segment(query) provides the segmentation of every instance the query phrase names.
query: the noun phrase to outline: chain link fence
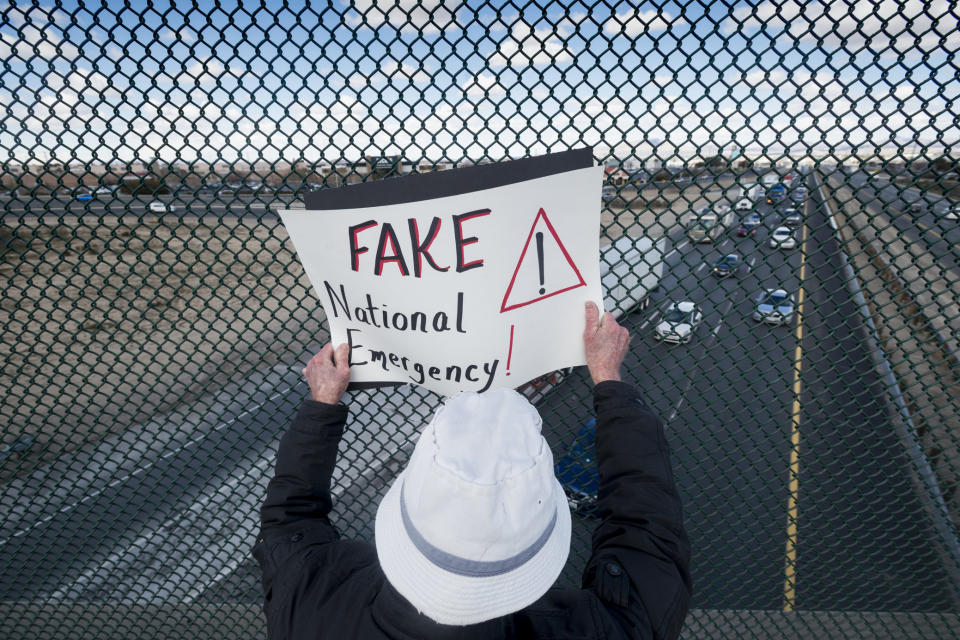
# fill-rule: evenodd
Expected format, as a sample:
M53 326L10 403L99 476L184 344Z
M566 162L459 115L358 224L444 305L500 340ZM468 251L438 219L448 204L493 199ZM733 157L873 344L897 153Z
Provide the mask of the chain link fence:
M258 572L249 554L277 443L306 391L299 366L326 338L327 323L274 209L297 206L307 191L590 145L607 171L599 201L603 247L624 236L657 241L643 260L617 272L618 252L607 253L614 280L658 274L658 284L620 317L634 337L625 370L665 421L693 548L694 606L684 632L687 637L957 637L960 593L960 441L958 131L958 12L952 2L781 0L756 3L452 3L433 1L387 3L49 3L13 2L0 12L0 183L0 333L0 636L14 638L263 637ZM376 503L412 448L413 437L441 399L417 388L356 392L335 482L335 521L344 536L371 539ZM556 460L570 462L590 449L591 389L582 371L549 375L523 389L540 409ZM561 586L577 586L594 525L586 492L574 516L573 549ZM670 321L693 307L689 332ZM714 269L722 257L736 254L736 269Z

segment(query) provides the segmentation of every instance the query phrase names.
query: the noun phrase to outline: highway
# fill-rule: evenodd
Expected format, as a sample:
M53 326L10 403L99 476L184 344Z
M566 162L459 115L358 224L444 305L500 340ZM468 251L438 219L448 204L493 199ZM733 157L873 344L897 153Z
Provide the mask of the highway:
M960 274L960 220L949 219L943 215L951 201L939 195L926 195L917 188L892 182L884 174L871 174L858 171L842 177L851 188L858 201L869 211L886 224L893 224L909 241L918 243L933 254L942 266ZM909 209L913 203L919 203L922 209L916 213Z
M679 230L669 231L675 246L658 304L626 321L634 337L626 370L665 421L693 548L694 606L702 608L888 610L939 611L953 608L949 579L931 542L935 535L909 480L907 459L896 435L882 388L863 341L864 329L840 274L840 258L818 198L808 203L804 249L782 252L765 247L768 232L780 217L766 205L759 207L766 226L751 240L725 236L718 246L686 244ZM546 424L552 425L551 441L568 443L578 425L569 424L572 416L586 422L592 412L586 375L580 371L540 407ZM690 345L660 345L650 335L665 304L670 298L697 301L705 310L705 321ZM777 286L797 294L803 286L802 328L759 326L750 319L753 295L762 288ZM717 282L704 266L731 249L756 262L752 272ZM581 555L588 547L592 522L579 519L575 529ZM582 563L569 562L563 578L571 586L578 583ZM797 471L797 481L791 485L791 467Z
M6 221L23 216L32 217L49 215L56 216L68 215L73 216L124 216L128 215L147 216L167 215L179 217L214 217L232 218L246 216L278 217L272 209L286 207L290 203L299 201L290 194L279 195L222 193L217 195L210 193L187 194L176 197L167 195L152 197L120 194L98 195L86 203L69 196L37 197L17 197L0 192L0 206ZM172 212L161 213L150 211L148 206L154 202L162 202L167 208L174 207Z
M765 223L754 238L736 238L732 231L713 244L690 245L680 228L666 230L670 245L664 281L651 306L623 320L635 338L624 371L665 421L693 548L695 608L953 611L952 588L933 543L934 532L910 482L904 450L896 435L882 387L864 343L864 329L841 276L839 252L815 189L811 189L799 249L770 249L766 240L781 215L769 205L758 205ZM19 512L0 523L0 584L7 585L4 598L95 599L169 598L174 601L256 601L260 598L257 569L248 555L275 446L306 389L289 366L258 374L184 414L162 416L134 433L107 441L97 455L65 461L14 486ZM406 452L405 438L385 438L376 425L347 432L349 449L382 453L387 462L379 466L354 458L343 459L335 517L345 535L370 538L376 503ZM577 370L540 404L546 435L558 459L580 425L592 416L591 393L585 371ZM699 302L706 316L690 345L666 345L653 340L653 328L670 299ZM803 300L791 326L757 325L750 317L759 290L783 287ZM560 584L576 586L587 554L594 520L576 517L572 553ZM416 429L437 403L403 388L396 392L395 409ZM130 198L90 204L70 202L63 213L141 213L147 200ZM721 281L710 274L709 265L727 252L739 252L751 268ZM216 215L271 215L246 198L212 211ZM353 395L352 412L359 423L375 422L369 391ZM131 443L148 442L171 429L174 436L140 451Z

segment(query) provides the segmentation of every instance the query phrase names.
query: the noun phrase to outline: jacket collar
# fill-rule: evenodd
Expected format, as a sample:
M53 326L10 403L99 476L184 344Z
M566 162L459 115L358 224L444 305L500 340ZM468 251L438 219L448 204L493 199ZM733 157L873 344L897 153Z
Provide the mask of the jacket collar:
M383 586L376 595L371 606L371 614L375 623L388 637L398 640L421 640L425 638L438 639L450 638L486 640L501 637L510 637L510 617L499 618L468 626L441 625L421 614L401 595L394 588L388 580L384 579Z

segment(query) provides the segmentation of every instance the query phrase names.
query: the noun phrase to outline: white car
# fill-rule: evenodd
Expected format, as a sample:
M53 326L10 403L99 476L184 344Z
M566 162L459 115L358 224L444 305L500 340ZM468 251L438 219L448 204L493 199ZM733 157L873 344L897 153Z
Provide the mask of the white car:
M757 306L753 314L753 319L758 322L763 322L777 325L788 324L792 322L795 307L793 295L782 289L769 289L761 292L756 298Z
M960 203L956 203L945 209L942 215L943 218L949 220L960 220Z
M162 213L175 211L175 207L166 205L161 201L154 201L149 204L149 210L152 212Z
M797 246L797 242L790 229L784 226L779 226L772 233L769 242L770 248L792 249Z
M735 208L738 211L747 211L751 210L753 205L752 201L748 198L744 198L737 201Z
M703 315L699 306L691 301L673 302L665 313L663 319L656 327L654 335L655 339L677 344L690 342L697 327L703 321Z

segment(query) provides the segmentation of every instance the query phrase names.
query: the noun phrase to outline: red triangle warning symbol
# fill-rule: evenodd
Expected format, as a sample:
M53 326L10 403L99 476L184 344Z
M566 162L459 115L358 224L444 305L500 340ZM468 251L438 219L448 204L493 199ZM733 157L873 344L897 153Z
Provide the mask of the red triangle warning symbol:
M541 207L533 223L504 296L501 307L501 313L531 304L582 286L587 285L548 218L545 212Z

